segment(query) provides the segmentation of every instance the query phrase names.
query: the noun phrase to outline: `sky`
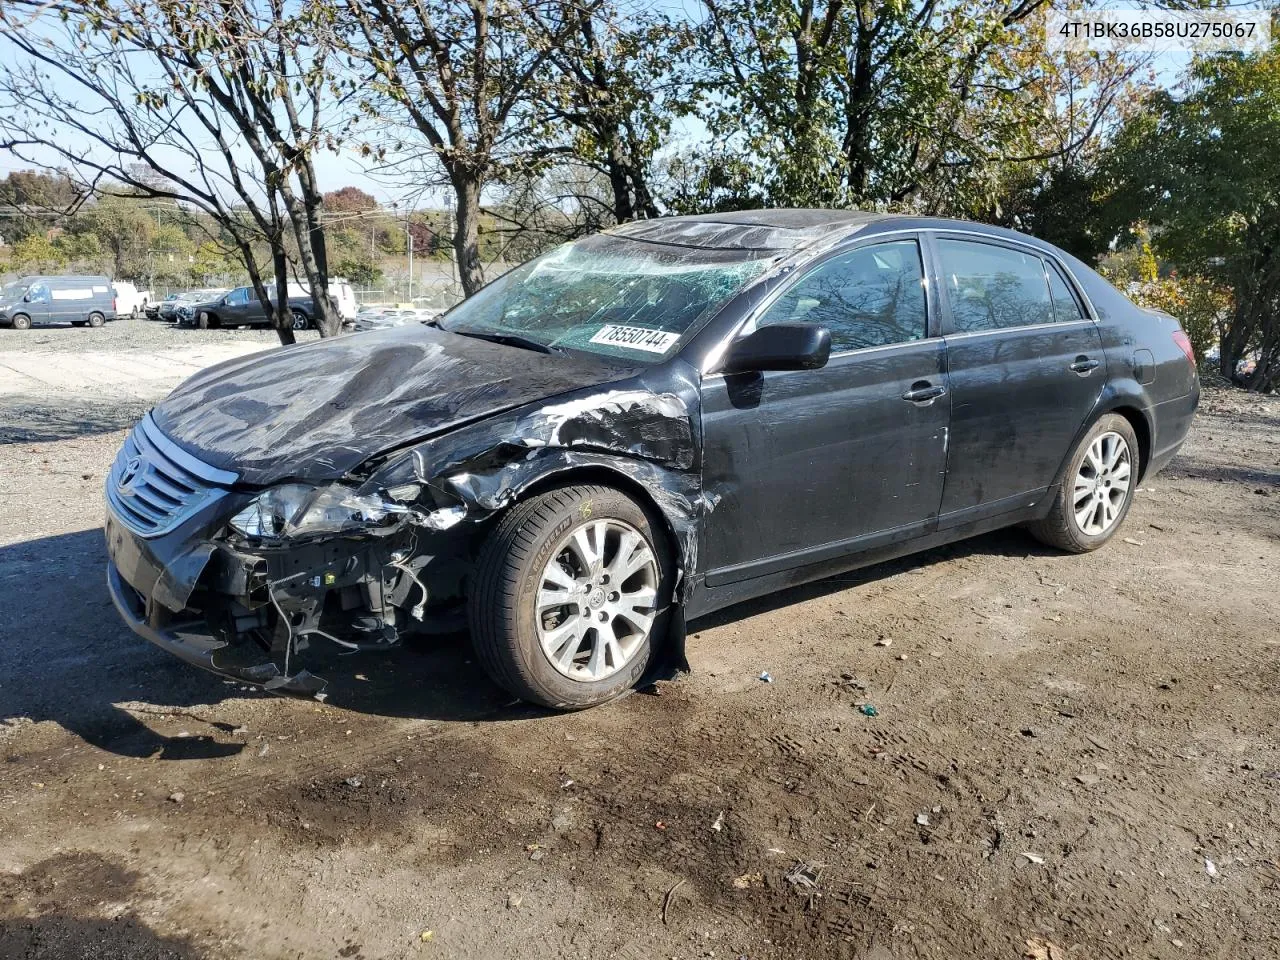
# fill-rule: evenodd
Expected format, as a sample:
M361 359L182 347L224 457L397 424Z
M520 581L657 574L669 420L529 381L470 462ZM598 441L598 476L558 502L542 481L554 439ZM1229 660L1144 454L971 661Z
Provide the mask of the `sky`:
M372 195L384 206L398 205L402 210L411 207L442 206L445 200L443 192L425 193L416 185L392 186L367 170L364 161L351 149L339 153L320 151L315 158L317 173L324 191L334 190L346 186L354 186ZM1162 54L1154 64L1158 82L1166 86L1174 83L1191 57L1181 54ZM679 121L672 138L673 145L688 145L704 138L705 128L696 116ZM14 171L32 168L32 164L5 150L0 150L0 176ZM692 15L697 0L661 0L676 6L668 12ZM17 54L8 40L0 35L0 59L12 58ZM50 151L32 151L33 160L56 164L58 158Z

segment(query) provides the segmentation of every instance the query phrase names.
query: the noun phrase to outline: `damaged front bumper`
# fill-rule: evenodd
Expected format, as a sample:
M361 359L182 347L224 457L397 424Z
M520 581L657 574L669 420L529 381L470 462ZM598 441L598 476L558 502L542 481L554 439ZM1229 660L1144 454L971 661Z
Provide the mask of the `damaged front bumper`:
M301 667L300 660L316 639L346 651L392 649L406 632L449 629L451 621L439 609L453 591L448 579L461 577L466 539L426 533L421 527L384 537L335 537L258 549L242 547L214 535L221 526L214 518L233 506L223 501L161 536L144 537L131 530L109 503L104 526L108 556L107 587L121 619L138 635L187 662L227 678L282 693L324 698L326 682ZM427 614L428 599L435 599L437 607ZM439 561L430 573L424 568L433 560ZM453 549L455 538L464 548Z
M107 585L113 603L121 617L133 632L171 654L193 665L227 678L250 684L260 685L269 690L323 699L327 682L303 669L289 675L287 662L283 667L270 657L253 656L252 651L215 637L205 621L170 622L164 626L155 625L171 618L148 616L146 601L139 592L125 582L115 564L111 561L107 567Z

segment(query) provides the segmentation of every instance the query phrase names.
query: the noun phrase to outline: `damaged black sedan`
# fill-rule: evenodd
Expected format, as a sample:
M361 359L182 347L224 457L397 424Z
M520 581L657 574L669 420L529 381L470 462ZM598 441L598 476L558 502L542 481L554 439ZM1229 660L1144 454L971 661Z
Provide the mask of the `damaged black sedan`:
M447 632L467 624L481 663L498 683L521 698L556 708L583 708L623 693L657 665L681 660L685 620L770 591L1000 527L1023 523L1043 541L1076 553L1102 546L1120 527L1139 482L1171 459L1186 434L1200 395L1190 344L1174 318L1138 309L1084 264L1049 245L1010 231L964 223L832 211L764 211L636 222L564 246L513 270L430 324L350 336L224 363L194 376L146 416L126 441L107 479L108 584L118 610L135 632L202 668L272 689L323 696L324 683L303 665L317 643L348 650L387 650L413 632Z

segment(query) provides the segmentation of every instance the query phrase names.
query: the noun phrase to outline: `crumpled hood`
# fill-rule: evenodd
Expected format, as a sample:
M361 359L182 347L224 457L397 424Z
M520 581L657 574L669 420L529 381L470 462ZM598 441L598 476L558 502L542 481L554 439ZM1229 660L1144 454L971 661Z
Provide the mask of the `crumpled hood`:
M336 338L237 359L205 369L181 385L152 412L156 423L167 436L208 464L239 473L242 482L261 486L287 479L317 481L337 479L376 454L423 439L477 419L581 387L612 382L635 371L604 362L563 355L548 355L417 326Z

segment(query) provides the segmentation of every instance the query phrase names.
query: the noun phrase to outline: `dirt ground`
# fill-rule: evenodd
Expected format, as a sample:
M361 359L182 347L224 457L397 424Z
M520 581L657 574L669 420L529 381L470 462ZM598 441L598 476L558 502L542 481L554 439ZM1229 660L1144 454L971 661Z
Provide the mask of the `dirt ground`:
M556 716L512 703L481 675L462 637L386 655L339 658L327 704L273 698L195 671L136 639L119 624L104 589L100 485L124 433L116 429L0 444L0 956L6 958L612 958L1072 958L1171 957L1276 958L1280 942L1280 400L1210 390L1193 434L1174 466L1144 485L1121 536L1093 556L1058 556L1012 530L786 593L691 625L689 676L590 712Z

